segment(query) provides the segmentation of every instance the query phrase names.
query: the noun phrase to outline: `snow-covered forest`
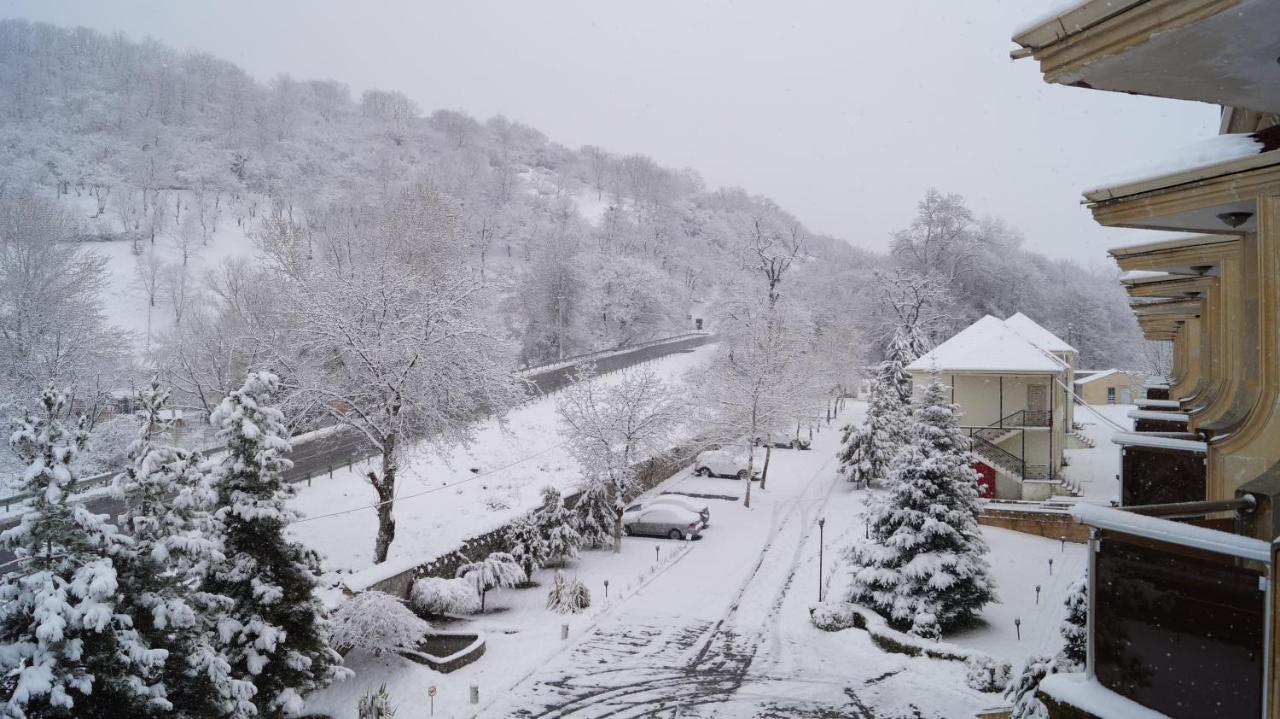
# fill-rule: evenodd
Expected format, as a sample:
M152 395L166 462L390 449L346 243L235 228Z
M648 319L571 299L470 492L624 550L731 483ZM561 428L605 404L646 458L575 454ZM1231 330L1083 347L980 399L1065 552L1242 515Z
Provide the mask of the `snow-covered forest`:
M986 313L1026 312L1081 348L1084 365L1129 366L1137 330L1112 277L1019 249L1019 233L996 218L975 216L959 195L929 193L886 257L857 248L859 237L834 238L812 232L776 203L735 188L708 188L694 170L666 168L641 155L619 155L598 147L567 148L511 118L476 119L448 109L423 108L394 90L352 93L339 82L280 76L263 85L229 62L156 43L20 21L0 22L0 242L5 413L30 402L48 379L77 388L75 402L88 405L158 369L176 387L178 405L208 410L243 378L243 370L267 357L279 362L294 348L294 320L281 296L298 290L279 278L334 253L336 245L377 253L366 231L398 192L428 194L437 214L433 228L455 263L451 281L476 285L478 293L466 314L489 328L513 367L686 331L698 317L714 330L719 312L752 267L754 243L786 240L803 247L786 289L825 331L847 338L842 359L861 365L879 360L887 339L886 294L904 293L930 335L942 338ZM942 277L921 290L901 276Z

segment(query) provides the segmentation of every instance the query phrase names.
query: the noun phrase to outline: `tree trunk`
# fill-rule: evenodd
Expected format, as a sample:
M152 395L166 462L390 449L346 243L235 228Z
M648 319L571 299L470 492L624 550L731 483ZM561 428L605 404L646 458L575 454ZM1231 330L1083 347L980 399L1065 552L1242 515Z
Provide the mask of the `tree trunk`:
M761 489L764 490L767 480L769 466L771 454L771 447L766 444L765 451L766 449L762 472Z
M374 563L386 562L390 546L395 536L395 522L393 514L393 500L397 467L394 455L395 441L393 436L385 442L382 458L382 476L380 480L374 472L369 472L368 476L375 489L379 503L377 508L378 520L378 532L375 542Z
M747 485L744 497L744 507L750 508L752 475L754 467L754 441L748 441L749 452L746 481Z

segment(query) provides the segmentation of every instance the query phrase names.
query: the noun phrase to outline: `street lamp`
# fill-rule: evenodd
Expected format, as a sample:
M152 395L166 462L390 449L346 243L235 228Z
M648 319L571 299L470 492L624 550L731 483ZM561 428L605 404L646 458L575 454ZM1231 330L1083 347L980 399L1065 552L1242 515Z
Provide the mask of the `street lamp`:
M819 583L818 592L818 600L821 604L823 600L823 561L824 539L824 533L825 517L820 517L817 521L820 533L819 552L818 579Z

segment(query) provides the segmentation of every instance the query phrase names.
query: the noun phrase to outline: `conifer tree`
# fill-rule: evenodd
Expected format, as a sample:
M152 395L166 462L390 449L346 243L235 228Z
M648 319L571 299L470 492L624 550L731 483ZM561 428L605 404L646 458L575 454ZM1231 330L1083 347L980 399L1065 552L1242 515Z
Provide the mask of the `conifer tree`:
M18 525L0 534L0 544L14 553L16 566L0 580L0 697L6 717L143 716L172 709L159 676L168 655L164 649L147 647L123 607L123 593L114 562L131 542L103 517L67 500L76 489L75 458L86 442L83 417L77 429L66 428L59 419L66 411L66 395L49 387L42 393L36 415L28 414L15 421L9 447L26 467L19 477L19 489L32 495L31 504Z
M135 627L150 646L167 650L169 657L162 677L177 716L253 716L255 687L248 676L234 676L217 638L217 619L232 606L230 598L204 590L208 569L225 558L221 550L221 527L212 512L216 498L204 458L200 454L164 444L167 434L162 414L169 395L155 380L137 395L144 421L140 436L129 448L129 465L114 481L114 494L126 504L120 523L133 539L133 545L117 559L119 579Z
M1060 659L1066 671L1081 671L1087 660L1088 573L1070 585L1065 599L1066 613L1059 629L1065 641L1064 646L1060 654Z
M583 538L576 528L572 515L565 507L561 494L553 487L548 486L543 489L541 506L537 512L537 520L546 542L546 563L563 563L578 556L579 547L583 544Z
M508 540L511 546L511 554L520 564L527 576L532 578L534 571L542 566L548 559L548 546L535 512L520 517L513 522L508 533Z
M291 448L281 413L271 404L280 389L277 377L269 372L250 373L242 387L225 397L210 417L226 450L214 477L218 508L216 516L224 527L223 548L226 559L213 568L208 589L231 598L234 606L219 620L219 633L228 640L226 650L234 673L251 675L258 692L253 699L261 717L275 717L301 711L303 694L346 676L339 656L327 643L327 628L323 608L314 594L319 563L316 554L285 537L285 528L297 515L284 504L293 491L282 475L292 464L284 456Z
M943 632L974 617L984 605L994 599L994 585L985 556L988 550L977 523L979 509L976 478L968 442L957 423L955 406L946 401L945 388L936 374L930 380L913 414L912 441L896 456L890 475L890 491L886 500L874 508L870 523L871 541L852 546L848 556L852 569L851 601L872 606L899 627L910 628L920 613L932 614Z
M839 455L842 471L850 481L867 485L885 480L896 454L909 440L908 434L912 381L905 367L912 359L904 333L897 332L890 346L886 358L878 367L876 377L872 385L866 417L862 426L847 425L843 428L842 447Z
M585 476L581 492L573 510L573 528L580 537L584 546L591 548L605 548L612 547L614 543L614 525L617 515L616 504L612 497L611 486L606 477L597 473L589 473Z

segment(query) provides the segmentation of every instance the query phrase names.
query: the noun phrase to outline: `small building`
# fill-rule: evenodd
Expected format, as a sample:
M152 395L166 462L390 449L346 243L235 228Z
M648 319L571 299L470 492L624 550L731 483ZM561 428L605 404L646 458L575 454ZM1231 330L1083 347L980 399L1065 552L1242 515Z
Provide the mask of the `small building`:
M1069 361L1026 338L1030 331L1018 331L1003 320L987 315L907 366L917 386L925 384L935 370L951 388L951 399L959 408L961 425L972 440L972 450L981 459L976 469L987 479L993 476L995 498L1041 500L1055 495L1070 425L1070 382L1072 367ZM1074 361L1074 349L1063 349L1062 354L1070 353ZM1034 323L1026 317L1014 324ZM1037 324L1040 332L1052 335ZM1053 336L1062 347L1066 343Z
M1099 371L1079 371L1074 383L1076 395L1087 404L1095 405L1110 404L1133 404L1139 399L1145 398L1145 376L1128 372L1113 368Z

